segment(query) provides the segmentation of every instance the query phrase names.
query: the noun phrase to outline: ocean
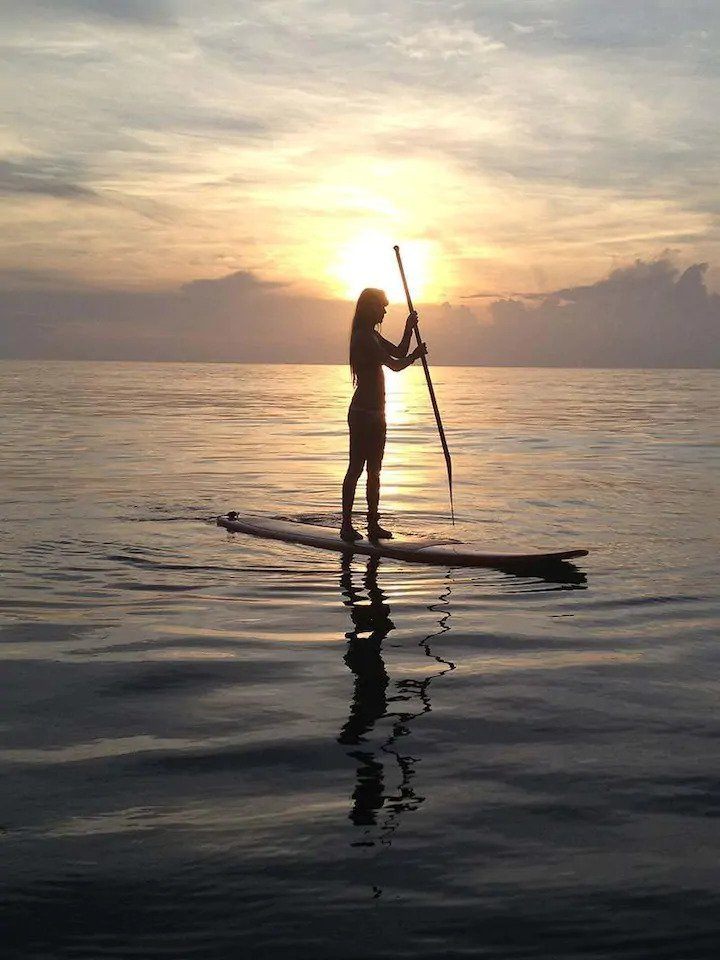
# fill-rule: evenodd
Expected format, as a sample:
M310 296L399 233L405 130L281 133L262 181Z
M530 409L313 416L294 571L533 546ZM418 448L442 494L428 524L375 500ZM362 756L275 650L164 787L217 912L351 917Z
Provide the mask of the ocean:
M356 960L493 958L708 960L720 953L720 707L717 551L718 371L464 368L432 369L455 469L456 527L450 525L444 463L421 369L388 375L388 444L383 474L382 517L398 534L449 535L493 545L586 547L591 554L560 571L530 574L373 561L226 533L211 518L229 509L337 525L351 384L345 367L284 365L4 362L0 364L2 535L0 539L0 761L2 765L0 909L4 957L28 960L100 960L106 958ZM357 521L364 524L360 484Z

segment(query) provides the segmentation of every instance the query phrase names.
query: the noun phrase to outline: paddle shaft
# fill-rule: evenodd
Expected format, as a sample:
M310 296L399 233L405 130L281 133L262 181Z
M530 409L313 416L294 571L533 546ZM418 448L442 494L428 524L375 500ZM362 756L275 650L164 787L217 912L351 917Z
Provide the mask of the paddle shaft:
M422 364L437 425L447 468L451 513L452 523L455 524L452 480L452 462L434 390L426 357L421 355ZM399 246L395 244L394 248L409 310L413 314L414 308L401 257ZM414 330L418 346L422 345L417 319L414 324Z

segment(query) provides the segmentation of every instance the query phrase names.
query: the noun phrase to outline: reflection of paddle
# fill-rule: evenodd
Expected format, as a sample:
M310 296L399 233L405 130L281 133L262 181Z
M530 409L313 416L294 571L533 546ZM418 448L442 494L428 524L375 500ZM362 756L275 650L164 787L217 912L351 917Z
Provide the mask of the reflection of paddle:
M447 469L452 523L455 524L452 481L452 465L451 458L445 435L440 413L437 403L426 357L422 355L421 359L427 384L444 454ZM409 311L413 313L414 309L401 258L399 246L395 244L394 248L406 296ZM418 346L422 345L417 319L414 326Z

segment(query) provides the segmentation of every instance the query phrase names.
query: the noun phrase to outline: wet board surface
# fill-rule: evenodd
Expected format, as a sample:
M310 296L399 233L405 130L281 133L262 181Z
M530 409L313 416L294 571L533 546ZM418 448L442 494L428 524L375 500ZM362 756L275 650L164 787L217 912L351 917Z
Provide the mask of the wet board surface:
M217 524L232 532L295 543L338 552L384 557L419 563L484 567L525 566L564 561L586 556L587 549L556 549L548 550L509 548L450 539L407 538L373 541L363 539L351 543L341 540L338 529L280 519L240 515L233 519L223 516L217 517Z

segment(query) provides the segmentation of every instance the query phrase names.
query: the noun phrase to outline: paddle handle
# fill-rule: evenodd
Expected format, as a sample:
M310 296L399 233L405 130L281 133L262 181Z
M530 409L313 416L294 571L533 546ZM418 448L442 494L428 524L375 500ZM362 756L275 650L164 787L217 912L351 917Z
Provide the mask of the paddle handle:
M455 524L452 480L452 462L433 385L431 380L427 358L423 355L421 359L429 394L439 433L447 470L452 523ZM394 249L406 297L409 313L415 312L401 257L399 245L395 245ZM414 330L418 347L423 344L420 336L418 319L414 323Z

